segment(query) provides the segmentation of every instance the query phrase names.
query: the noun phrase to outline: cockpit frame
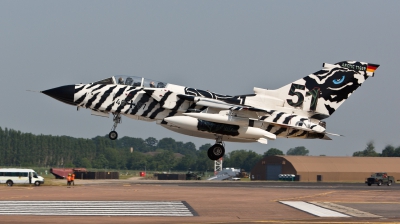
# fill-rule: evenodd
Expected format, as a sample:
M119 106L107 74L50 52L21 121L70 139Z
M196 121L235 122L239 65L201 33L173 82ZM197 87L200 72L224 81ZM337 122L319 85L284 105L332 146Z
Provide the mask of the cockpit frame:
M131 76L120 75L116 75L93 83L94 84L111 84L126 85L135 87L154 88L165 88L167 84L167 83L149 79L143 77Z

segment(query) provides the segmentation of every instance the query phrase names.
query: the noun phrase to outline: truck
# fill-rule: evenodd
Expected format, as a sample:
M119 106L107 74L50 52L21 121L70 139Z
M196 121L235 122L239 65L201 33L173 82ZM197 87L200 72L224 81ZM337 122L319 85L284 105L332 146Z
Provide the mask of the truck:
M0 183L4 183L8 186L13 186L13 184L34 184L35 186L39 186L44 183L44 178L40 176L32 169L9 168L2 168L4 169L0 169Z
M381 186L382 184L386 184L389 186L393 184L391 183L395 183L395 180L393 176L388 176L386 172L379 172L371 175L371 177L367 178L368 179L364 182L369 186L373 185L371 184L376 184L379 186Z

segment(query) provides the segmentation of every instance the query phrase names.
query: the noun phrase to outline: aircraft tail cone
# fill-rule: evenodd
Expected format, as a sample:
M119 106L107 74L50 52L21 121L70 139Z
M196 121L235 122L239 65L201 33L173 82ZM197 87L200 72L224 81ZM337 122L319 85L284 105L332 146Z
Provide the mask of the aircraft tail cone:
M55 88L42 91L40 92L60 101L71 105L77 105L74 103L75 85L65 85L67 86L63 86Z

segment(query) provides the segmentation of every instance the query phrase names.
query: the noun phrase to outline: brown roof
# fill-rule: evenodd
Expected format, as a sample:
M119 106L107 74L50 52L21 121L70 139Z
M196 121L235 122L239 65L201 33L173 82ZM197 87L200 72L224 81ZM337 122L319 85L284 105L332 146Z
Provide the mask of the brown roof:
M342 157L320 156L278 156L282 157L293 165L297 172L372 172L370 173L379 172L388 172L390 175L390 172L400 172L400 157Z

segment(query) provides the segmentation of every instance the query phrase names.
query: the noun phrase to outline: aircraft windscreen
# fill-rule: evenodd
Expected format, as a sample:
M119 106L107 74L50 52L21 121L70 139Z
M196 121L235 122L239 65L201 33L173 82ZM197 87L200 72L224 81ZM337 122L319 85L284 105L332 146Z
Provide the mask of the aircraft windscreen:
M166 84L166 83L153 80L140 77L132 76L114 76L115 79L117 84L123 85L127 85L137 87L157 88L165 88Z
M158 88L165 88L166 84L162 82L157 81L148 79L144 79L143 83L143 87Z
M165 88L167 83L162 82L145 78L134 76L126 76L118 75L95 82L92 84L114 84L127 85L135 87L160 88Z
M92 83L95 84L115 84L113 78L111 77L109 78L108 78Z

